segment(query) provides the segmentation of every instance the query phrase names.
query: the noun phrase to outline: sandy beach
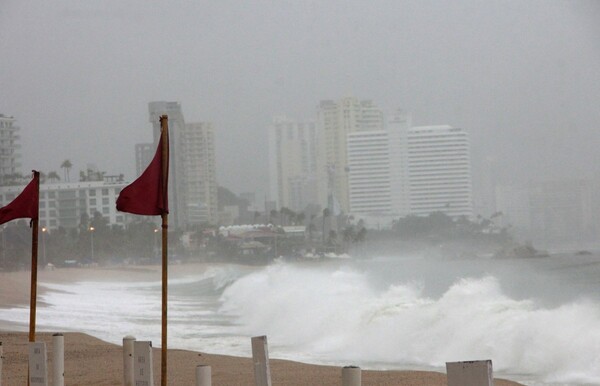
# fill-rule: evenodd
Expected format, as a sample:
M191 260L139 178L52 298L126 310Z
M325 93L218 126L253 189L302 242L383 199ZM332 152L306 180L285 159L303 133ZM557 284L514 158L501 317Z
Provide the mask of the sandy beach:
M122 385L122 346L111 344L81 333L65 333L65 383L71 385ZM212 367L213 385L253 385L253 368L251 359L171 349L169 353L169 385L193 385L196 365L208 365ZM149 266L104 269L100 268L74 268L39 271L39 282L55 283L88 280L160 280L159 267ZM340 367L312 365L271 358L271 372L273 385L341 385L341 371ZM27 333L10 331L17 328L0 322L0 340L3 346L4 358L2 386L20 386L25 384L27 367ZM369 371L363 369L363 385L447 385L446 377L443 373L419 371ZM23 271L14 273L0 273L0 306L29 305L29 272ZM176 277L192 271L200 272L206 267L201 264L169 266L170 277ZM49 376L51 375L52 351L51 332L37 333L37 340L47 342L49 364ZM160 349L154 349L154 366L155 384L160 384ZM519 385L515 382L497 379L495 384L500 386ZM40 285L39 292L44 290Z

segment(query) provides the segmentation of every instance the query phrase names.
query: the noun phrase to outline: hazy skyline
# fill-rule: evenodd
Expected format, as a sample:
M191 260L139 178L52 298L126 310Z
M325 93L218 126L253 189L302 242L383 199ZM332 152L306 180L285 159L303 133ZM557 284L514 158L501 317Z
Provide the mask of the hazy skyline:
M412 113L414 125L447 124L465 128L471 136L474 163L486 156L496 158L500 183L533 179L600 175L600 111L597 106L600 96L600 5L592 1L452 1L391 1L205 2L185 1L175 2L109 1L97 2L59 1L53 2L5 0L0 7L0 113L16 116L20 128L24 173L33 168L59 171L62 160L71 159L74 176L90 162L111 174L124 172L129 180L135 178L134 143L151 142L152 132L148 117L148 102L157 100L180 101L186 121L212 121L216 129L218 182L235 191L268 191L267 130L274 115L285 114L300 121L314 119L317 102L349 95L373 100L389 114L398 107Z

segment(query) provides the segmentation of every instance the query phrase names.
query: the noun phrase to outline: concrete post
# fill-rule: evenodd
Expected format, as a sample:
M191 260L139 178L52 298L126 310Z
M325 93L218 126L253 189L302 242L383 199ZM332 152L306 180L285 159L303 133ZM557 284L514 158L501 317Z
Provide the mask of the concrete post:
M154 386L152 351L152 346L150 341L134 341L134 385Z
M63 334L57 333L53 335L53 379L52 386L64 386L64 338Z
M198 365L196 368L196 386L211 386L212 381L211 372L211 366L205 365Z
M125 336L123 339L123 362L124 386L134 386L134 347L135 337L131 336Z
M255 385L258 386L271 386L271 380L268 353L267 337L265 336L251 337L253 364L254 362Z
M46 344L43 342L29 342L29 386L48 386L47 371L47 363Z
M342 368L342 386L361 386L361 371L360 367L352 366L347 366Z
M481 360L479 361L449 362L446 363L448 386L493 386L493 381L492 360Z

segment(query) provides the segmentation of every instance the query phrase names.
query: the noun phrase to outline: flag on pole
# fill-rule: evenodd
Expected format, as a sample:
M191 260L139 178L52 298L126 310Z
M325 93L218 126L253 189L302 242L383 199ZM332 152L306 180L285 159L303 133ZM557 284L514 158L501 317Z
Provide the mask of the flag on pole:
M33 220L37 220L39 215L39 173L35 171L33 179L13 201L0 209L0 224L3 224L14 219L21 218L30 218Z
M117 210L140 215L160 215L168 212L167 176L163 176L163 156L162 154L163 134L161 134L156 153L153 159L141 176L137 178L134 182L124 188L120 193L116 203ZM168 175L168 158L164 170Z

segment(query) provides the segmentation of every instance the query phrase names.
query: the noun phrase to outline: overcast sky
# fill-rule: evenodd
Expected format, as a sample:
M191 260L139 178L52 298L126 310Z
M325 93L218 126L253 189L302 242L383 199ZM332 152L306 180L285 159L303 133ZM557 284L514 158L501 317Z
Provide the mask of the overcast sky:
M217 132L218 183L237 191L267 191L266 131L273 115L286 114L301 121L314 119L316 106L321 99L338 99L347 95L373 100L390 113L397 108L412 112L415 125L446 124L467 128L472 138L475 170L483 157L494 157L500 183L569 176L592 176L600 172L600 1L270 1L49 1L1 0L0 5L0 113L15 116L22 129L23 170L59 171L62 160L71 159L75 175L90 162L111 173L125 173L128 179L134 178L134 143L152 141L147 105L150 100L180 101L186 121L213 121Z

